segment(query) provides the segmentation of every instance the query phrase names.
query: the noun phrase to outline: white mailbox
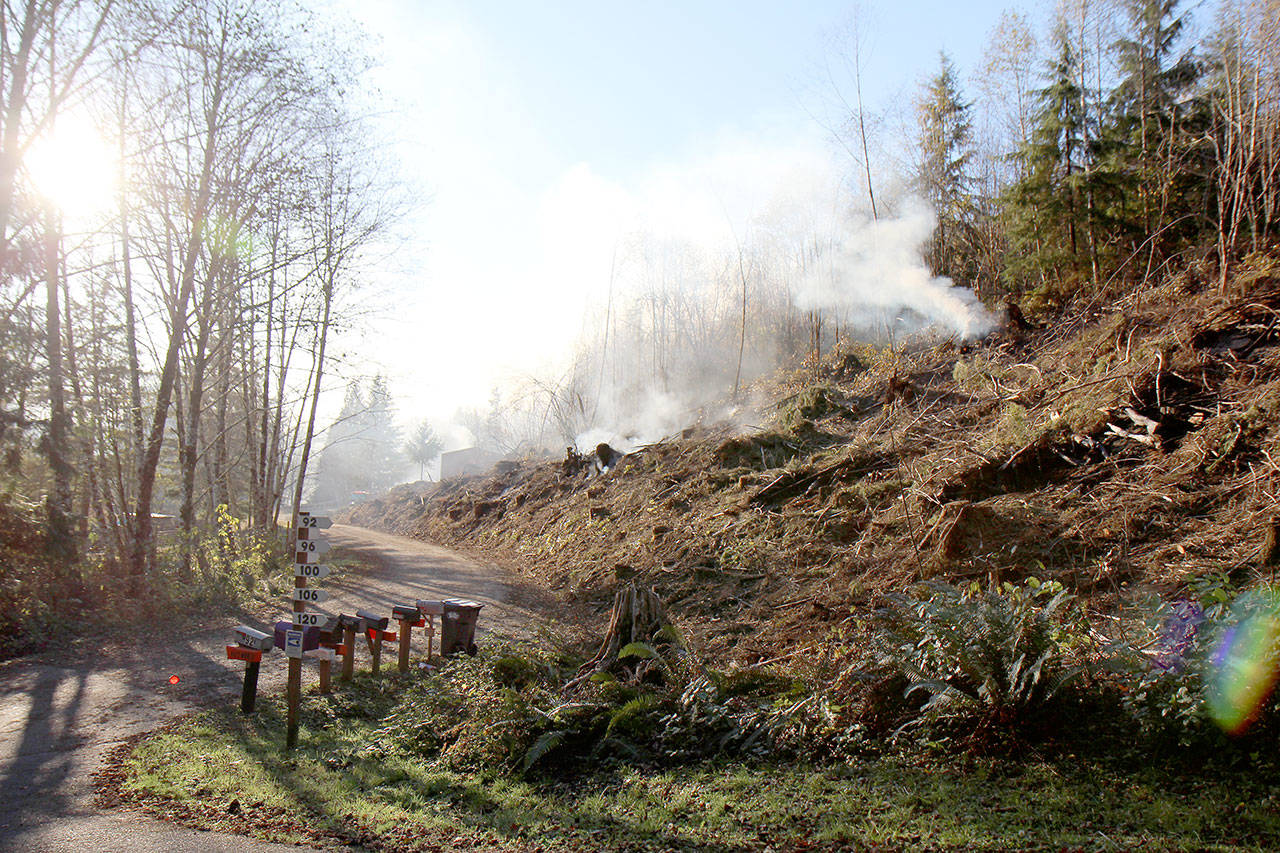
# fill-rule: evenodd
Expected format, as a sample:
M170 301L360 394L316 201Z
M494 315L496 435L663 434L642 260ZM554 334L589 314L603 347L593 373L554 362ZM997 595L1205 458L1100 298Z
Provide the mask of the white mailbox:
M264 632L256 630L246 625L239 625L235 631L237 644L243 647L266 652L274 648L274 637Z

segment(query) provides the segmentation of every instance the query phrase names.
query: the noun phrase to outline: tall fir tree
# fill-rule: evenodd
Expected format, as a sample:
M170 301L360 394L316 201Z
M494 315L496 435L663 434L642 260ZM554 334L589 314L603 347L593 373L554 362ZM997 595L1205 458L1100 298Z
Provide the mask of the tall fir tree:
M1035 93L1036 111L1033 118L1030 143L1016 155L1023 160L1023 179L1014 184L1004 199L1012 245L1005 274L1012 290L1020 290L1027 282L1039 285L1060 281L1066 272L1080 265L1085 206L1082 201L1088 156L1086 120L1078 77L1078 59L1065 29L1059 27L1053 35L1058 55L1046 67L1046 86Z
M1131 247L1133 255L1145 260L1143 278L1148 277L1161 257L1168 254L1176 241L1197 231L1196 212L1205 202L1187 183L1203 185L1193 177L1198 132L1203 130L1204 109L1190 94L1201 72L1192 54L1177 55L1185 23L1179 10L1180 0L1125 0L1126 33L1115 47L1120 80L1110 96L1109 122L1102 135L1100 153L1110 192L1108 213L1116 237Z
M968 167L970 158L970 104L963 100L954 67L947 55L942 52L937 74L927 82L917 103L919 159L916 184L921 195L932 207L937 217L937 229L926 251L926 259L933 274L949 276L958 281L972 283L971 253L967 250L970 243L971 183Z

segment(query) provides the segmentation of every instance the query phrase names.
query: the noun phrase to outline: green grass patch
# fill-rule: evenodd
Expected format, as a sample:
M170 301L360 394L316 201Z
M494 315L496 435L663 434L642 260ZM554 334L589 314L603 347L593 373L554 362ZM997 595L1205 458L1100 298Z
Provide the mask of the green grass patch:
M526 774L512 756L477 747L458 757L458 745L484 731L460 700L481 671L526 693L534 677L525 658L506 650L448 667L441 675L373 678L364 673L329 696L305 695L299 749L284 752L284 706L280 697L263 697L257 714L246 717L230 708L201 712L141 741L124 762L121 796L186 822L289 842L341 841L379 850L491 849L670 850L858 849L866 845L992 849L1116 849L1267 849L1280 845L1280 787L1236 762L1216 771L1100 750L1019 761L950 756L928 748L792 764L778 759L704 759L677 765L607 756L573 765L536 766ZM495 713L487 736L501 741L502 715ZM452 684L451 669L464 685Z

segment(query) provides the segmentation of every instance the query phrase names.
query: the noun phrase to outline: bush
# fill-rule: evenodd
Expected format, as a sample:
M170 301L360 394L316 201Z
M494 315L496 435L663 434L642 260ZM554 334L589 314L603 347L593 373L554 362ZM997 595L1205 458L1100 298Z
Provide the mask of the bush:
M66 609L66 600L59 601L60 586L54 582L56 572L48 557L43 522L36 507L24 504L10 496L0 497L0 660L36 649L59 620L57 612L59 603Z
M563 692L585 658L574 649L516 646L484 651L477 657L452 661L441 672L415 686L388 717L380 735L391 751L439 762L453 769L505 768L525 773L557 768L574 769L614 762L649 764L683 763L713 756L758 756L809 745L814 737L831 729L830 715L824 702L796 680L756 670L721 673L702 667L680 647L634 643L621 651L637 665L620 673L597 672L570 695Z
M962 589L939 581L921 584L911 594L893 598L873 617L872 644L877 664L890 675L901 675L907 684L905 695L926 694L918 719L947 717L972 719L982 731L996 726L1015 728L1045 706L1083 671L1077 662L1088 634L1073 598L1056 582L1041 583L1032 577L1022 587L1007 583L984 590L976 583Z
M1171 601L1158 599L1141 603L1138 617L1130 620L1134 636L1111 647L1109 659L1124 685L1122 703L1148 737L1176 739L1181 745L1219 740L1219 730L1236 735L1259 723L1268 728L1280 723L1276 702L1269 694L1280 664L1280 594L1268 585L1236 596L1224 575L1209 575L1192 584L1187 598Z

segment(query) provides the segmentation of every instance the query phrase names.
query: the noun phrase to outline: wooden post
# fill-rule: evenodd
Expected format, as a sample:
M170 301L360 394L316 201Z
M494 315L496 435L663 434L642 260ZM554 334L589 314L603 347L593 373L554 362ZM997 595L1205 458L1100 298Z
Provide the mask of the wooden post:
M301 658L289 658L288 665L288 681L287 690L288 710L286 748L290 750L296 747L298 736L302 662Z
M324 658L319 661L319 693L328 695L331 691L330 683L331 667L331 659Z
M382 642L381 631L376 628L368 628L366 631L366 636L371 656L371 671L374 676L380 675L380 662Z
M425 616L426 622L425 631L427 639L427 662L431 662L433 651L432 652L433 639L435 634L434 615L429 614Z
M245 714L253 713L255 708L260 665L260 661L248 661L246 665L244 681L242 692L241 709Z
M349 681L353 678L353 674L355 647L355 626L347 624L344 629L344 638L343 643L346 653L343 658L342 669L340 679L345 682Z
M408 672L410 651L410 636L412 621L405 619L398 620L400 632L399 637L399 650L398 669L399 673L404 674Z
M301 694L301 658L289 658L287 689L287 724L286 747L289 751L296 746L298 735L300 702ZM305 604L300 601L293 601L293 613L305 612ZM299 576L295 576L295 588L306 588L306 578Z

